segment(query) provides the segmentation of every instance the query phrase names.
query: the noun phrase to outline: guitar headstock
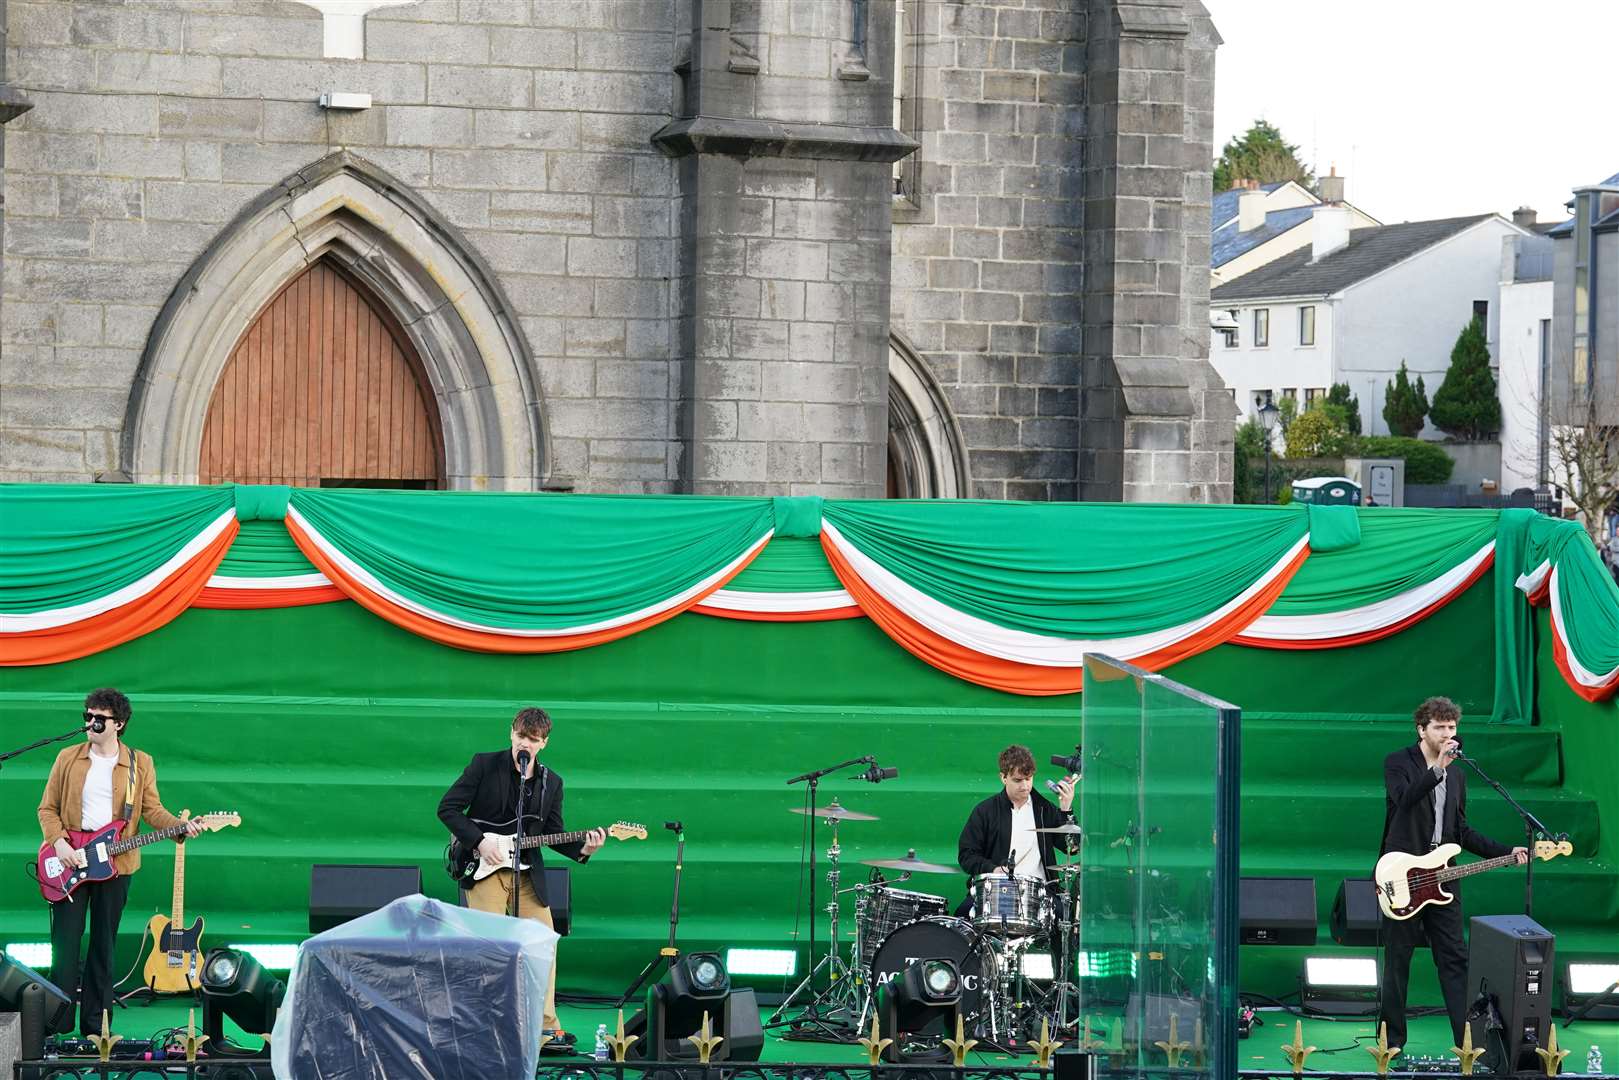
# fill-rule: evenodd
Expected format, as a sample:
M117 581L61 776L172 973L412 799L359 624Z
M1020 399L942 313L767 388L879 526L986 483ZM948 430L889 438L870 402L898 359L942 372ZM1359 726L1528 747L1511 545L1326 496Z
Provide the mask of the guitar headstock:
M1571 856L1573 851L1572 845L1565 835L1555 840L1547 839L1535 841L1533 848L1533 853L1536 858L1547 861L1558 856Z
M216 831L228 827L236 827L240 825L240 818L239 813L232 811L216 811L190 819L190 821L200 825L205 831Z
M642 824L624 821L618 821L608 827L607 831L610 836L618 840L624 840L633 838L643 840L647 838L647 828Z

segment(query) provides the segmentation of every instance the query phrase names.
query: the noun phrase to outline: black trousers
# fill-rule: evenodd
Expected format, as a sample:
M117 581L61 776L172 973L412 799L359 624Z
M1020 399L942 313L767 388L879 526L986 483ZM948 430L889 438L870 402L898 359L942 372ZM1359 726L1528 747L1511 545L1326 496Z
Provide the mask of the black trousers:
M1446 905L1431 905L1408 920L1383 919L1385 951L1382 984L1382 1020L1387 1023L1388 1046L1404 1046L1407 1038L1406 1010L1410 965L1414 949L1423 944L1430 945L1456 1044L1461 1046L1467 1006L1465 998L1468 956L1463 937L1463 918L1460 895Z
M51 981L80 1003L80 1031L85 1034L100 1034L103 1013L112 1009L113 986L112 965L119 922L127 900L130 878L121 875L102 882L87 882L79 887L69 899L50 904L52 952ZM81 971L80 962L81 941L88 918L90 934L88 954Z

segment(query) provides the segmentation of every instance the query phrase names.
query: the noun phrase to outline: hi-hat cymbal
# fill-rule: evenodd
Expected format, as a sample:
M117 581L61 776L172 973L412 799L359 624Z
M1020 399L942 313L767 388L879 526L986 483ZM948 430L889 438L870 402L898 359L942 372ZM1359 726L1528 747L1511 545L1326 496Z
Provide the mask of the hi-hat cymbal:
M862 865L880 868L917 873L956 874L961 872L958 867L926 862L917 858L915 850L911 848L905 858L895 859L862 860Z
M1035 833L1056 834L1078 836L1082 835L1081 827L1070 821L1059 826L1034 829Z
M834 802L828 806L815 809L813 815L828 820L841 821L871 821L880 820L877 816L849 810ZM806 815L811 812L801 807L790 808L791 812Z

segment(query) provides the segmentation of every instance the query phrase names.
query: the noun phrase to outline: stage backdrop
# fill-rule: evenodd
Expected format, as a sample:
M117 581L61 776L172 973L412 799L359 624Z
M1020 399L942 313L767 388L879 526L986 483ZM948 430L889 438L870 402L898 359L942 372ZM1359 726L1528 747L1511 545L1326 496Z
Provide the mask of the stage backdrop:
M843 505L845 550L794 518L803 501L715 500L767 506L706 554L666 545L664 572L679 558L703 581L766 531L765 555L708 591L683 589L685 607L629 633L558 652L482 652L445 643L436 629L394 618L366 585L314 545L230 494L211 503L205 489L160 489L193 493L192 517L212 522L234 508L230 539L189 598L124 641L72 659L0 667L0 703L7 746L73 727L86 689L118 685L136 702L129 742L156 755L162 798L171 809L240 811L243 827L199 838L187 857L187 911L207 917L209 942L295 941L305 933L309 866L322 862L419 863L430 893L450 899L435 805L473 752L501 747L516 708L543 704L557 721L547 761L567 779L566 819L572 828L632 819L649 827L649 840L614 842L575 875L575 931L562 956L564 988L618 990L666 937L674 845L662 822L681 819L689 836L679 939L682 947L787 946L809 931L801 864L803 787L786 787L787 776L866 753L901 773L877 787L832 775L819 794L881 818L840 830L848 885L866 876L857 860L905 855L952 864L959 827L973 803L996 790L995 754L1011 741L1031 745L1039 761L1074 747L1079 694L979 685L1030 679L1028 647L1153 597L1158 629L1204 620L1197 648L1163 666L1178 679L1244 708L1243 873L1316 876L1323 923L1339 880L1369 871L1382 823L1381 756L1412 738L1409 711L1423 696L1443 692L1463 705L1469 750L1554 826L1571 832L1577 856L1540 868L1535 915L1560 934L1560 949L1610 947L1615 924L1615 704L1589 700L1601 649L1554 620L1604 618L1603 593L1558 599L1553 575L1584 555L1558 524L1494 515L1422 520L1390 511L1351 512L1353 544L1298 507L1246 526L1273 545L1244 578L1186 590L1195 617L1174 621L1162 575L1104 576L1096 568L1174 562L1162 530L1206 548L1219 542L1204 508L1066 508L1066 522L1027 514L1051 534L1017 537L975 504ZM0 940L45 941L46 908L22 870L40 841L33 815L51 751L14 760L0 775L0 846L16 872L0 891ZM120 965L131 963L143 914L169 907L171 860L153 848L132 890ZM1089 580L1042 610L1036 558L1095 548ZM1278 995L1293 989L1301 953L1245 949L1244 988ZM1470 913L1518 910L1522 877L1503 871L1468 883ZM124 561L117 589L143 580L141 557L173 563L191 520L171 511L171 536ZM1260 612L1208 639L1209 618L1267 579L1280 590ZM343 558L399 583L417 573L377 538L371 548L351 541ZM342 515L425 504L311 499L306 520L339 535ZM959 539L987 531L1030 562L973 569ZM4 613L65 610L0 550L17 588ZM442 576L480 573L479 546L460 536L442 543ZM1476 784L1469 816L1486 831L1510 840L1514 821ZM271 594L307 590L293 606L236 603L256 569ZM982 646L997 665L936 651L951 624ZM916 877L904 886L960 898L961 877ZM979 621L938 622L914 591ZM996 612L1015 633L1001 642L973 636ZM1387 544L1378 568L1349 559L1368 540ZM644 579L632 557L603 591ZM613 537L613 502L585 503ZM543 582L556 565L534 557L525 581ZM1118 529L1143 527L1136 564ZM1047 580L1073 585L1080 572L1046 564ZM116 561L78 558L79 578ZM69 593L57 593L93 607L97 586ZM1551 604L1536 623L1525 592ZM507 505L574 501L503 496ZM61 520L116 520L112 509ZM1099 514L1095 546L1084 511ZM817 835L819 872L830 833Z

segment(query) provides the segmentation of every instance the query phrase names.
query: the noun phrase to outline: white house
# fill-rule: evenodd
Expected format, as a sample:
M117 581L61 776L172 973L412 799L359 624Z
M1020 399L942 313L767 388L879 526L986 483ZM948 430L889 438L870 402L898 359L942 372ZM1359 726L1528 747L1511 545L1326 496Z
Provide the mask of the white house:
M1483 318L1492 356L1496 356L1502 243L1508 237L1530 234L1497 213L1354 229L1355 214L1339 205L1320 205L1313 210L1313 243L1212 290L1211 308L1225 311L1238 323L1235 331L1216 332L1211 359L1245 416L1253 414L1255 399L1296 397L1301 409L1336 383L1347 383L1359 400L1364 434L1388 434L1382 415L1385 388L1404 360L1412 378L1423 376L1430 399L1443 380L1456 337L1475 315ZM1429 428L1422 435L1437 439L1441 433Z
M1313 242L1313 208L1330 202L1350 210L1354 228L1372 227L1381 223L1343 200L1345 179L1333 172L1318 179L1319 196L1292 180L1260 186L1250 181L1214 196L1211 207L1211 289L1236 278Z
M1548 462L1549 418L1544 407L1549 390L1552 348L1554 240L1533 222L1533 211L1515 211L1514 222L1532 230L1532 235L1503 238L1500 266L1499 349L1492 354L1497 362L1502 418L1501 488L1506 493L1522 488L1537 488L1551 481Z

